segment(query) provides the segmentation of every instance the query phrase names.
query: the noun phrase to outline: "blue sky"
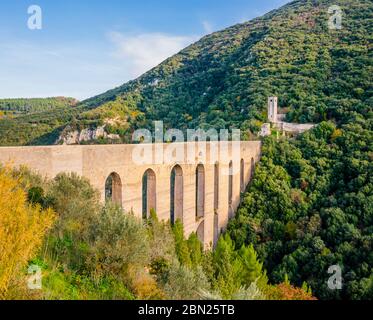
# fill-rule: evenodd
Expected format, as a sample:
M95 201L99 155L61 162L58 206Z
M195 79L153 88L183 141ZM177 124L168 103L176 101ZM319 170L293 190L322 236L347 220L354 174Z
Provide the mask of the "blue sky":
M2 0L0 8L0 98L30 97L70 96L80 99L91 97L135 78L204 35L259 16L290 1L287 0L111 0L29 0ZM27 25L29 16L27 10L30 5L39 5L42 10L42 30L30 30Z

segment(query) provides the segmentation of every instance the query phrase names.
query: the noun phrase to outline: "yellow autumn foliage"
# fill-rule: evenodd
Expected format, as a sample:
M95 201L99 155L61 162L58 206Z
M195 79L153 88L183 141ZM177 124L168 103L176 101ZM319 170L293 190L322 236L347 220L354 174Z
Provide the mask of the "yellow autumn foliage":
M140 273L133 279L132 284L132 288L137 298L141 300L158 300L164 298L164 293L158 288L156 280L150 275L145 273Z
M21 186L21 182L12 176L10 169L4 168L0 168L0 299L6 299L7 293L11 285L23 275L28 262L40 247L46 233L53 223L55 218L55 215L52 209L43 210L40 206L33 206L27 202L27 196Z
M338 129L335 129L331 136L331 141L333 142L338 138L342 136L343 134L342 130Z

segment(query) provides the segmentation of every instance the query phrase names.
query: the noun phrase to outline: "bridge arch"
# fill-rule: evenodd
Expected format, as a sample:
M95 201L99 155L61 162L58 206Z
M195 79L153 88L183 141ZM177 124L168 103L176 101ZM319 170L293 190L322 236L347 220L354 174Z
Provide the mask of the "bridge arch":
M170 184L170 220L173 225L177 220L183 221L183 187L184 189L183 182L183 171L180 165L175 165L171 171Z
M230 161L229 166L228 185L228 198L229 210L229 214L228 212L229 217L232 217L233 213L233 161Z
M144 174L142 180L142 215L144 219L146 219L150 217L150 213L152 209L156 211L156 177L155 172L151 169L147 169Z
M228 198L229 204L230 206L233 202L233 161L230 161L229 164L229 174L228 179L229 177L228 186Z
M219 187L220 173L220 169L219 162L216 162L214 165L214 211L216 212L219 208Z
M255 169L255 163L254 158L251 158L251 162L250 173L250 179L253 178Z
M196 211L196 219L203 218L205 213L205 168L203 164L199 164L196 169L196 174L195 172L196 178L196 201L195 205Z
M220 171L219 162L214 163L214 213L213 238L214 244L217 242L219 234L219 187Z
M107 201L111 201L116 204L122 206L122 184L121 179L118 173L114 172L112 172L107 178L105 182L105 200Z
M245 186L245 168L244 159L241 159L240 164L240 192L244 192Z

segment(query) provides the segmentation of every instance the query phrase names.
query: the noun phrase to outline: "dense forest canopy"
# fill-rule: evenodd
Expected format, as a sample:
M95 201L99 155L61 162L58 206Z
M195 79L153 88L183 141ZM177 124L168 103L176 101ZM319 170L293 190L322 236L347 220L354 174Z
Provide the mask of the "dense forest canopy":
M52 98L33 98L11 99L0 99L0 112L2 112L2 116L13 117L18 115L35 113L40 112L47 111L51 111L57 108L70 107L74 106L80 102L73 98L59 97L54 97Z
M332 122L324 122L314 129L293 140L278 140L267 138L263 147L263 156L256 170L253 180L243 198L236 217L231 221L228 232L236 244L237 248L246 243L254 244L265 267L270 280L276 282L281 281L286 275L292 283L300 285L306 281L318 298L325 299L373 299L373 119L372 111L365 120L360 114L352 122L342 125L339 130ZM342 290L330 290L327 285L329 276L328 268L337 264L342 269L343 283Z
M53 144L67 125L72 129L93 128L103 124L106 118L120 119L116 125L110 127L110 132L119 134L124 142L130 142L131 133L138 127L150 127L153 120L163 120L166 128L203 128L214 127L218 129L234 127L243 129L246 138L248 130L255 133L266 118L266 105L268 96L278 95L280 106L288 109L288 120L300 122L318 122L326 120L340 121L356 110L366 110L372 106L372 24L373 6L371 0L342 0L337 3L342 9L342 29L332 30L328 28L329 17L328 8L336 3L330 0L303 0L292 2L259 18L208 35L138 78L110 91L82 102L75 108L52 113L46 112L13 120L0 120L0 145Z

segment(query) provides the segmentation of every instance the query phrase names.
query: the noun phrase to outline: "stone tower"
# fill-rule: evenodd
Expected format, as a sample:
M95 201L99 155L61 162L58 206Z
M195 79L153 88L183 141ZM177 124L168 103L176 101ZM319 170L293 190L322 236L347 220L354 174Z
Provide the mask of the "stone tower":
M268 100L268 118L269 122L274 123L278 122L277 121L278 103L278 98L276 97L269 97Z

